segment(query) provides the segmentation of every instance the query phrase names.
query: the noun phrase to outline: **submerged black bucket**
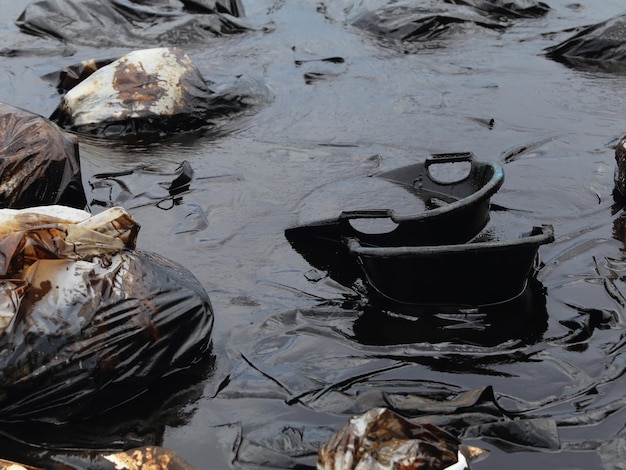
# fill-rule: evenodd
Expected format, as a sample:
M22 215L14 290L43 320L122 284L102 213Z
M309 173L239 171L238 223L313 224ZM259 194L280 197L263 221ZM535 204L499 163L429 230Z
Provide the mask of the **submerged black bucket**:
M434 246L404 247L377 247L365 246L357 239L347 239L346 244L351 254L357 259L372 294L381 298L402 304L455 306L460 307L476 307L509 301L522 293L537 262L539 246L554 241L553 227L549 225L534 228L517 239Z

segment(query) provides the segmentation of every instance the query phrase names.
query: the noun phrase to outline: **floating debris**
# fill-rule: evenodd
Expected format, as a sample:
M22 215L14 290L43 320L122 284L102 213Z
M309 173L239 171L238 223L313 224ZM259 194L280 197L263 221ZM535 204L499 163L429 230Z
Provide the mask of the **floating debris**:
M352 418L320 449L317 464L318 470L461 470L469 468L469 462L486 453L483 449L461 444L460 440L445 430L433 424L416 424L385 408L374 408L363 414Z

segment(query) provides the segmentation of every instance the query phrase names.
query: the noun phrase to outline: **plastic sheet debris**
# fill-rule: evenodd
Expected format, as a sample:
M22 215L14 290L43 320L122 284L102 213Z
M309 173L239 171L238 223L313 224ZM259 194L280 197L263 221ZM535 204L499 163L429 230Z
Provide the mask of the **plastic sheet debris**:
M194 178L194 171L189 162L183 160L174 171L167 171L157 167L143 165L119 172L103 173L94 174L88 181L88 185L92 198L90 202L91 206L112 207L122 205L127 208L132 209L149 205L154 205L159 208L168 209L181 203L184 195L189 194L191 184Z
M20 211L0 210L0 278L6 300L2 304L5 330L0 337L0 420L36 419L63 421L100 414L145 392L156 379L183 369L200 360L209 347L213 316L208 295L192 274L182 267L155 254L134 250L139 226L123 208L112 208L92 217L84 211L60 206L47 206Z
M0 207L8 207L17 209L45 204L59 204L85 209L86 203L81 177L78 143L76 137L59 129L55 124L40 116L4 103L0 103Z
M440 427L428 423L416 424L385 408L374 408L359 416L355 416L320 449L317 466L318 470L363 470L367 469L378 470L407 470L416 468L438 470L438 469L459 470L469 468L469 462L487 452L477 447L463 445L457 438Z
M215 125L211 120L242 111L254 100L245 100L249 94L271 95L268 89L260 85L256 88L251 82L248 88L231 93L228 87L218 93L209 88L213 83L205 80L188 55L178 48L155 48L133 51L113 61L87 61L59 73L58 88L70 87L49 118L62 127L77 132L108 136L118 136L189 131Z

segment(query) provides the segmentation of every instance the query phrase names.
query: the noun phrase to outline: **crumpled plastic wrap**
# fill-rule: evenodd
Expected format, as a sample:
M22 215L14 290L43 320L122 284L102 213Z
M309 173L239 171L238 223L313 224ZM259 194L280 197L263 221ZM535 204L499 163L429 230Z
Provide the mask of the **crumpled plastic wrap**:
M114 207L92 217L84 211L57 206L21 210L0 210L0 305L3 331L0 337L0 420L42 419L58 422L98 415L145 392L156 379L188 367L201 359L210 346L213 314L208 294L188 270L155 254L134 250L139 226L123 208Z

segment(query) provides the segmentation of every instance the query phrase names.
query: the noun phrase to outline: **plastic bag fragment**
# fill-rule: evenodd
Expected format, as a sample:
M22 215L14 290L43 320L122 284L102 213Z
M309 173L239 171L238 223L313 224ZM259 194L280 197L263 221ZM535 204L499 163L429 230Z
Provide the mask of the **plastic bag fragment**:
M7 294L2 316L11 316L0 338L0 420L33 419L49 419L63 421L100 414L145 392L156 379L188 367L201 359L209 347L213 318L209 297L195 277L184 268L157 255L133 250L139 226L122 208L113 208L91 217L85 212L63 207L54 206L21 211L0 210L3 230L0 234L0 272L3 276L2 292Z
M17 209L45 204L61 204L82 209L87 205L81 178L78 143L76 137L61 130L53 123L42 117L19 108L0 102L0 207L8 207Z
M122 172L100 173L92 175L88 182L92 198L90 202L90 206L112 207L119 205L132 209L149 205L168 209L182 203L184 195L189 194L194 177L194 171L188 161L182 161L174 171L164 171L157 167L142 165Z

